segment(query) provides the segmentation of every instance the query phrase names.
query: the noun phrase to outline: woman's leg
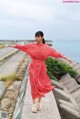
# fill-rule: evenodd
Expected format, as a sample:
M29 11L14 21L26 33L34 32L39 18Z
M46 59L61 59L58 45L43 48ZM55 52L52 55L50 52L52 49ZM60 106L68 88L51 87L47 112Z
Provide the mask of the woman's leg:
M41 102L41 98L38 98L38 103L40 103Z
M38 98L38 102L37 109L39 110L43 109L42 108L41 98Z
M33 99L33 104L36 104L37 100L37 98Z
M40 110L42 109L41 98L35 98L34 100L33 98L33 103L32 110L33 112L37 112L37 109Z
M34 99L33 100L33 104L38 103L36 102L40 103L42 98L36 98Z

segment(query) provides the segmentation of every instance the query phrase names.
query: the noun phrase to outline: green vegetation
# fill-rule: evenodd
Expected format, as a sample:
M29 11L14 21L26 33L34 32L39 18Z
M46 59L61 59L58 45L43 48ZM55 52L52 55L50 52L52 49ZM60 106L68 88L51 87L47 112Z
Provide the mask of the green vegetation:
M67 73L68 73L72 76L70 77L76 78L77 74L78 73L74 70L73 69L73 68L68 65L64 62L60 62L56 59L54 59L50 57L48 57L45 62L47 66L47 72L50 78L54 80L57 78L58 79L60 79L61 76Z

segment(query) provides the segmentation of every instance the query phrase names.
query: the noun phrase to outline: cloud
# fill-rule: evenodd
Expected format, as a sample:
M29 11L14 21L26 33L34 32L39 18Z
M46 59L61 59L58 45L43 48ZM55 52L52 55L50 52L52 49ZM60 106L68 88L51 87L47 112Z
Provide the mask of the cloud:
M9 0L5 0L7 1L4 0L2 1L0 1L0 12L1 10L0 14L4 14L2 16L2 18L9 19L24 20L32 20L30 21L34 20L33 21L39 20L37 21L45 21L46 19L46 22L51 20L52 18L51 14L53 13L52 9L48 7L48 9L45 5L45 7L41 5L33 4L26 2L21 1Z
M54 0L56 1L50 0L39 0L41 1L34 0L36 1L30 0L5 0L7 1L4 0L0 1L0 38L8 38L6 39L15 38L26 38L27 35L27 38L33 38L35 31L39 30L43 30L47 39L68 39L72 38L71 39L75 38L79 39L80 35L79 36L80 27L79 29L80 21L80 4L72 4L62 3L62 0ZM71 29L71 25L73 29L72 31ZM77 28L77 32L76 30ZM52 35L53 34L55 35ZM66 38L65 37L66 35Z

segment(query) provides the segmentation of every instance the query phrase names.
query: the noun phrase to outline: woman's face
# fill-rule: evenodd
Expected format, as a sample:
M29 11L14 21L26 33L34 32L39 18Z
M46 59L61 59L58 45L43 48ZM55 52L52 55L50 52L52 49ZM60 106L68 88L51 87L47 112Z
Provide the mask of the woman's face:
M37 36L36 35L35 40L37 43L41 43L43 38L44 37L38 36Z

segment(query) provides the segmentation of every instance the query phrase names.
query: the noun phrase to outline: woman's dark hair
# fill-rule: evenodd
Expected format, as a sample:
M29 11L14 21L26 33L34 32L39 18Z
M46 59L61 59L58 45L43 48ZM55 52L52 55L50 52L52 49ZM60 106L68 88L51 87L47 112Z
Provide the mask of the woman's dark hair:
M35 37L39 36L43 37L45 35L44 34L42 31L38 31L35 33ZM45 39L43 38L42 41L43 44L45 44Z

